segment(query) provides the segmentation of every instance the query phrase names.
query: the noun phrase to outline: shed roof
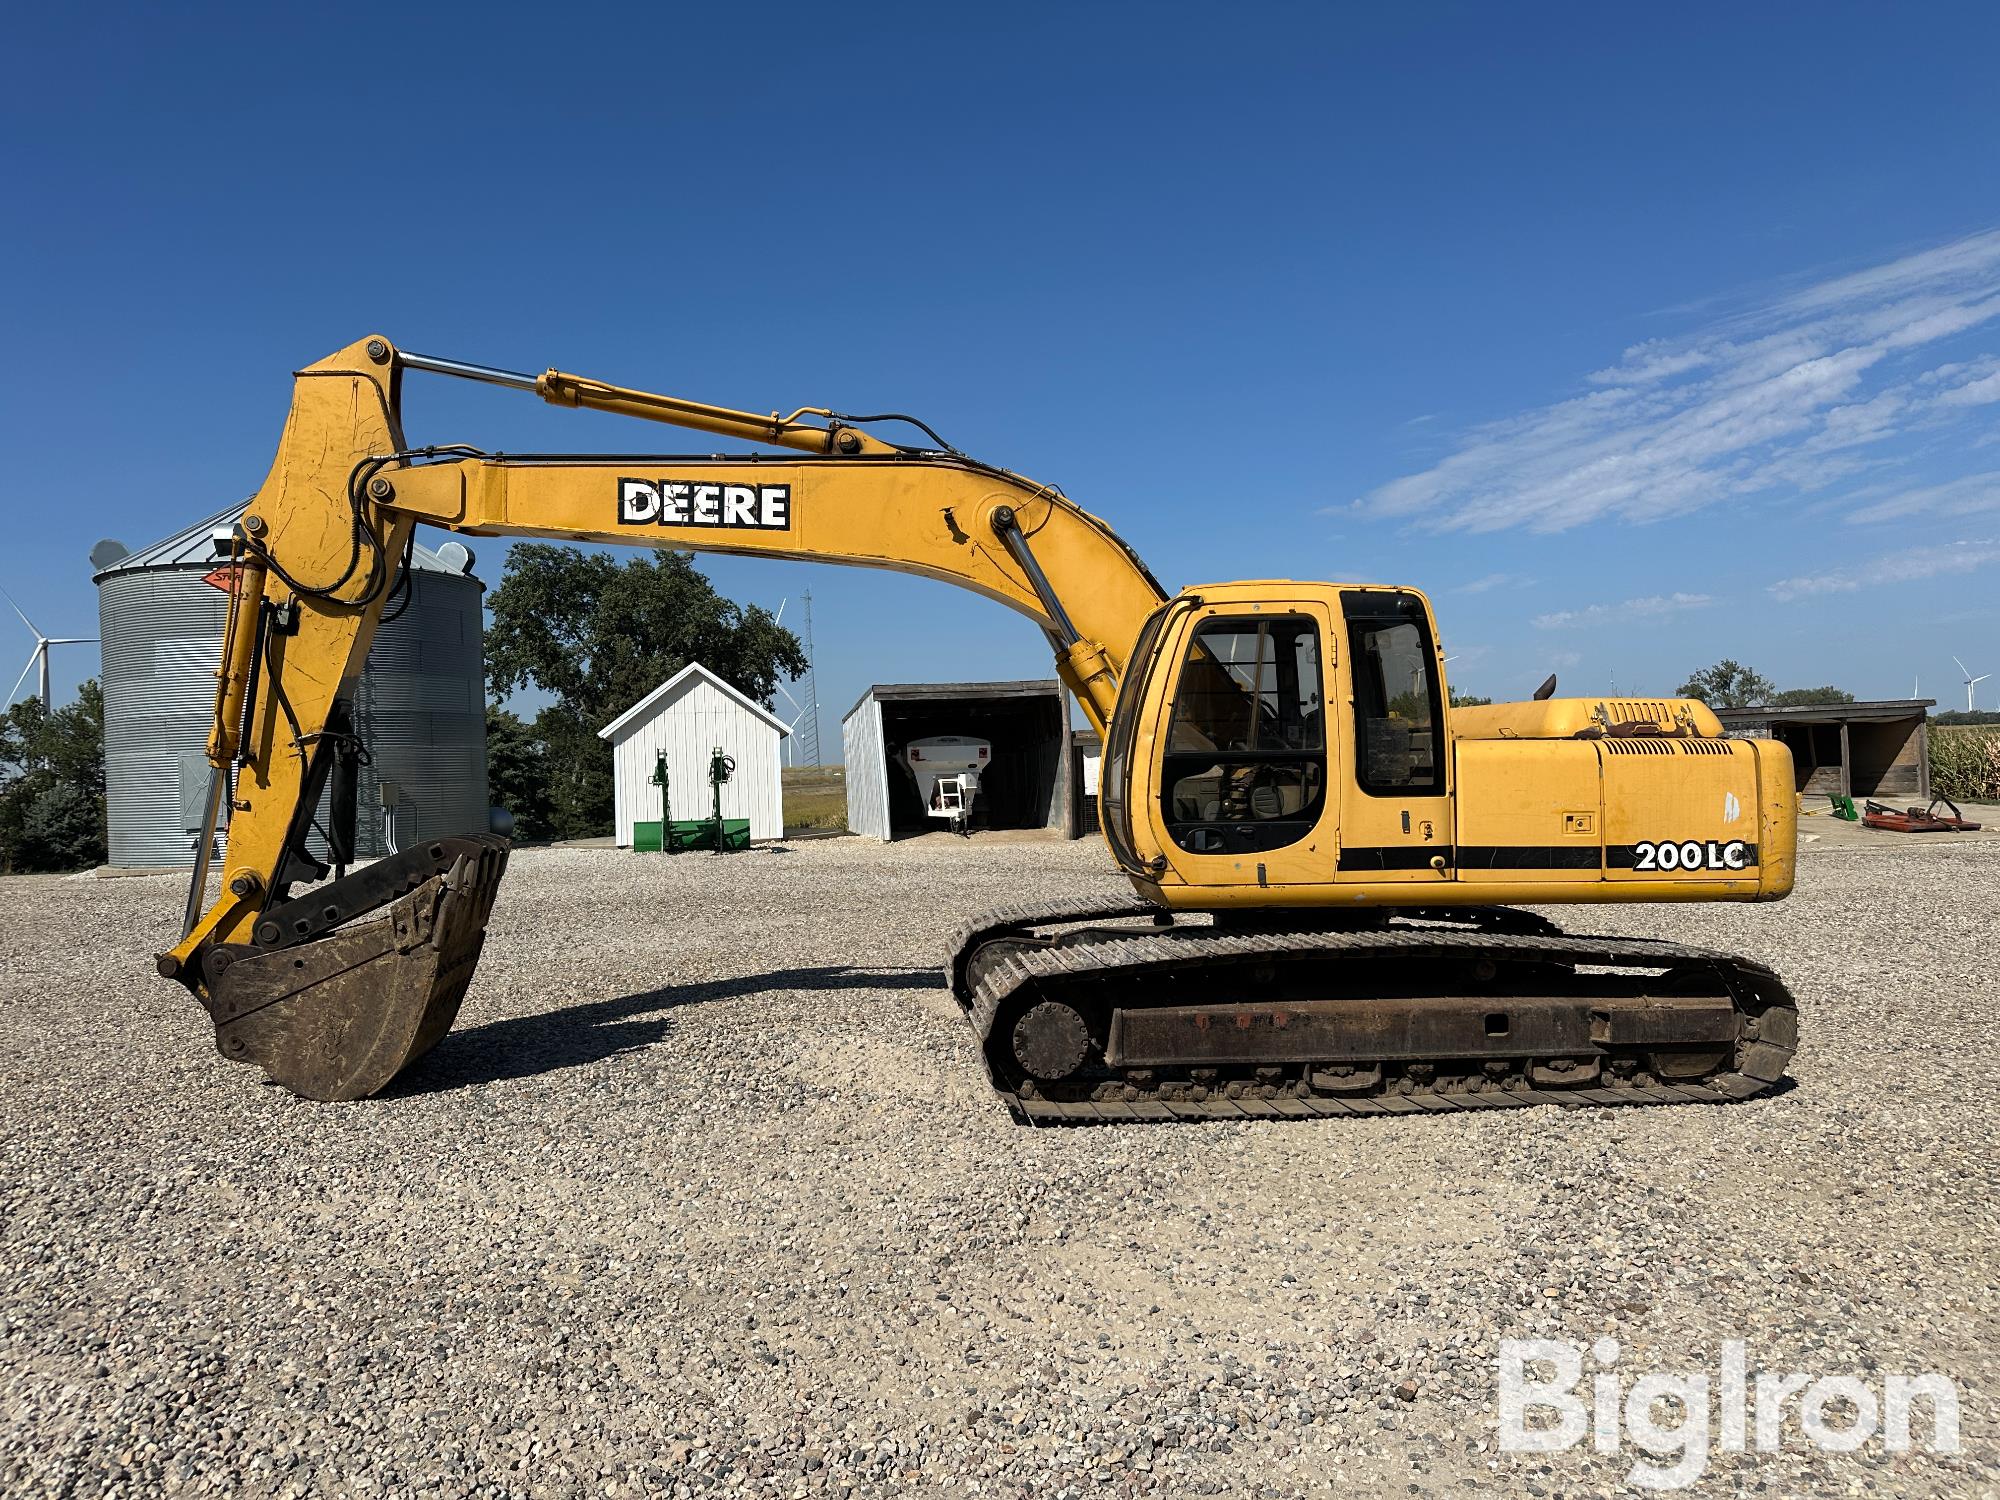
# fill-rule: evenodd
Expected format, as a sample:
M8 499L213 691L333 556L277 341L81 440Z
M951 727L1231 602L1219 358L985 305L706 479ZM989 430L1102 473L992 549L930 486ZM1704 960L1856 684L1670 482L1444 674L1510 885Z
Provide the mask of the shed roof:
M1714 710L1724 724L1772 721L1809 722L1871 721L1923 716L1936 700L1915 698L1906 700L1879 700L1862 702L1750 707Z
M630 725L646 717L656 708L675 695L683 684L694 678L705 681L738 705L766 723L782 736L791 733L790 729L769 710L748 697L722 678L698 662L691 662L598 731L599 738L609 740Z
M876 684L869 687L843 717L843 722L870 700L881 702L912 701L943 701L988 698L1055 696L1062 691L1061 682L1053 679L983 682L896 684Z
M93 581L134 571L169 569L212 568L220 562L213 548L213 532L233 526L249 508L248 500L231 505L165 538L135 550L93 574ZM420 544L413 548L413 569L461 576L459 570L448 565L436 552Z

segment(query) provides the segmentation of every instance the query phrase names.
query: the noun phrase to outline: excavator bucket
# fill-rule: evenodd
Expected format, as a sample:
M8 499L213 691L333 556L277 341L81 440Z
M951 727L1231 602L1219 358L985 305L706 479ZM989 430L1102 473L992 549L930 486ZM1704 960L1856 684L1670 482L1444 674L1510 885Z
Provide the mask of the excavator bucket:
M222 1056L262 1067L271 1079L303 1098L347 1102L382 1090L450 1030L478 962L493 901L506 865L508 842L480 834L431 841L269 909L255 924L253 945L220 945L206 957L207 1002Z

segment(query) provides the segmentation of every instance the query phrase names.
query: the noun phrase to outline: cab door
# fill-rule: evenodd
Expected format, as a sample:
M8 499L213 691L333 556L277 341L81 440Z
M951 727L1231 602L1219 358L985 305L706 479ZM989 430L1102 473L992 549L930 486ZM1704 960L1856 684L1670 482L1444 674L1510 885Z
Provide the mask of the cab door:
M1161 646L1161 685L1172 684L1153 704L1150 775L1143 782L1147 831L1162 863L1192 887L1267 887L1325 883L1331 868L1337 802L1331 793L1327 682L1337 650L1328 608L1318 599L1218 603L1189 610L1173 623Z
M1349 751L1338 777L1340 814L1336 880L1343 883L1437 883L1455 878L1451 766L1446 737L1443 676L1428 606L1420 594L1394 589L1349 589L1340 594L1345 665L1339 708L1340 738Z

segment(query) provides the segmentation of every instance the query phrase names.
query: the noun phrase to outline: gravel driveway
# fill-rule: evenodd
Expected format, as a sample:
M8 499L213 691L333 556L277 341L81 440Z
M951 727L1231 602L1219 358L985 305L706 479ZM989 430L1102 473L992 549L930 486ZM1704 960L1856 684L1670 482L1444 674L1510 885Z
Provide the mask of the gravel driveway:
M1957 1385L1962 1452L1888 1452L1879 1437L1850 1455L1816 1451L1788 1417L1777 1452L1714 1455L1694 1493L1970 1495L1995 1492L2000 1196L1995 1190L2000 844L1807 850L1798 895L1778 907L1570 911L1567 925L1727 945L1777 966L1802 997L1805 1036L1788 1093L1739 1106L1062 1130L1017 1128L987 1094L969 1034L935 979L940 941L969 908L1119 888L1098 845L963 843L941 836L886 847L851 838L676 860L587 849L518 853L459 1029L385 1099L309 1106L216 1058L201 1013L150 968L180 908L171 878L0 880L0 1493L24 1494L1093 1494L1621 1494L1636 1453L1499 1453L1494 1368L1501 1339L1618 1340L1614 1375L1716 1370L1726 1338L1757 1368L1862 1378L1936 1370Z

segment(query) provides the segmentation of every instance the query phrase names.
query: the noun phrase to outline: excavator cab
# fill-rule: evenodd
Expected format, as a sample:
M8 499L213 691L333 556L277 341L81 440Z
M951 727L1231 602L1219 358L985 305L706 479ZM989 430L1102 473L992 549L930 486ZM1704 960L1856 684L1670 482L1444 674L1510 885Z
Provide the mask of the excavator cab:
M1161 892L1249 893L1259 904L1321 901L1333 882L1397 886L1449 878L1453 824L1443 667L1428 603L1415 591L1274 581L1193 588L1157 612L1141 633L1106 745L1102 823L1123 867Z

